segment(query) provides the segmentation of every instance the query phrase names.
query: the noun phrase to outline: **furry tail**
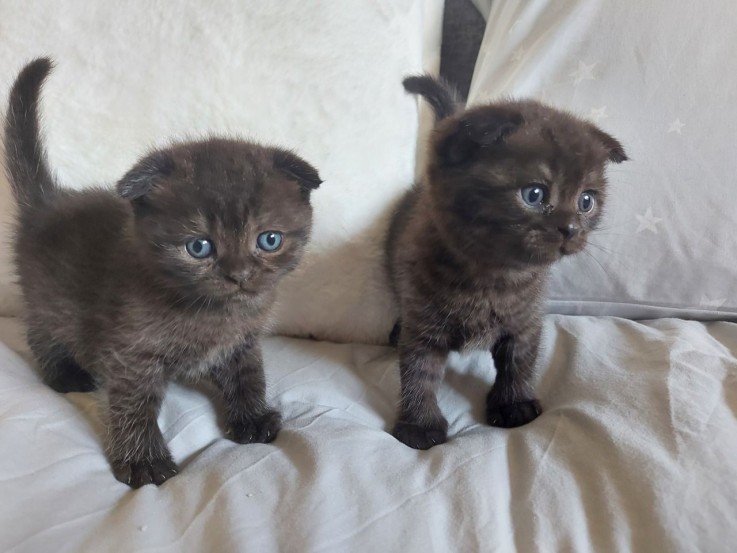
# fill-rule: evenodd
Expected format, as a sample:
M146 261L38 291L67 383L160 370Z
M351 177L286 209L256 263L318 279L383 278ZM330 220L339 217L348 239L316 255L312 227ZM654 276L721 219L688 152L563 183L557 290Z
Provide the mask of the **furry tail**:
M420 95L425 98L432 108L438 121L450 116L454 114L461 107L461 103L458 92L449 84L444 81L435 78L429 75L421 75L419 76L411 76L404 79L403 84L405 90L411 93Z
M38 107L41 88L52 67L50 58L38 58L24 67L17 78L11 90L5 125L5 158L7 171L17 202L22 209L27 209L45 202L53 195L56 187L47 165L45 153L40 140Z

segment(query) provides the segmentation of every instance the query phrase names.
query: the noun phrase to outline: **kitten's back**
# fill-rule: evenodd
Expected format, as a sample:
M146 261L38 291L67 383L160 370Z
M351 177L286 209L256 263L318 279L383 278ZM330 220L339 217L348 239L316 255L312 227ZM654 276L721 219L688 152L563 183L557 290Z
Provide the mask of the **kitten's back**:
M124 238L130 217L129 206L108 190L92 189L81 192L61 192L50 205L40 206L33 210L33 218L27 217L20 220L16 230L15 259L26 305L36 321L50 329L58 329L55 335L67 335L65 330L86 323L86 318L103 297L114 298L117 291L106 289L107 273L117 270L117 256L124 256L126 244Z

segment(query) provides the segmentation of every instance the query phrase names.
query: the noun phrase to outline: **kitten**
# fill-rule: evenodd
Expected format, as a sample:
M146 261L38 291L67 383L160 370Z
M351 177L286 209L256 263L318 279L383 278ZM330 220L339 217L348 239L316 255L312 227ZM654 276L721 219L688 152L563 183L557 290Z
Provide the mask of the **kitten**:
M271 442L281 427L280 414L266 403L260 337L268 320L277 282L297 265L310 235L312 216L309 193L322 183L316 169L289 151L241 141L215 138L179 144L152 152L137 163L117 184L117 192L100 187L82 192L60 189L51 176L39 138L38 107L40 89L52 66L44 57L25 66L12 88L6 123L6 166L20 210L14 251L27 312L28 340L46 382L58 392L89 391L104 383L109 398L107 450L115 477L134 488L150 483L160 484L178 472L156 421L168 379L208 377L219 389L224 399L227 434L238 443Z
M409 77L403 82L406 90L426 97L439 119L431 140L431 152L424 179L413 187L402 200L392 218L386 244L388 274L399 306L401 326L394 327L400 358L401 400L399 417L392 434L411 448L426 449L446 441L448 425L438 406L436 395L449 351L473 348L489 348L498 374L486 401L486 420L491 426L514 427L529 423L541 413L541 405L534 395L532 383L540 338L545 284L551 265L564 256L580 252L600 218L606 199L605 165L609 162L620 163L628 158L619 142L593 125L568 114L533 101L505 101L461 110L453 90L430 77Z

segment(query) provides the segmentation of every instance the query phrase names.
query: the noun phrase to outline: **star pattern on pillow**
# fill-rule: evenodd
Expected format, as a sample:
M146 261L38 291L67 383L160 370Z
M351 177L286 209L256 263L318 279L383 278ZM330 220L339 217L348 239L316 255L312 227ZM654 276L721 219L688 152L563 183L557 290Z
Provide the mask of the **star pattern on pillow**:
M599 123L600 121L609 117L606 112L607 106L603 106L599 108L591 108L588 117L590 119L595 123Z
M661 223L663 219L655 216L654 215L651 207L648 207L644 214L641 215L637 214L635 215L639 222L638 229L637 227L636 233L640 233L646 230L658 234L658 229L657 225Z
M589 64L586 63L581 60L579 60L577 69L568 75L574 79L573 83L575 87L585 80L596 80L596 76L594 74L594 70L598 63L596 62Z
M702 307L707 307L717 309L717 310L723 306L727 300L727 298L710 298L706 295L702 294L699 302Z
M676 133L680 135L682 134L682 130L685 126L685 124L684 123L680 121L680 118L676 118L670 125L668 131L666 132L671 133Z

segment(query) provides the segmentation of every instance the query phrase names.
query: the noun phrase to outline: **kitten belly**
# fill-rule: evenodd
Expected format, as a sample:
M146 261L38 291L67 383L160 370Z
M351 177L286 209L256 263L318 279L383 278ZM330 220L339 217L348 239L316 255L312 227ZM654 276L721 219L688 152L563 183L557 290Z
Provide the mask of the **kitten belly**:
M198 358L181 359L178 363L173 364L170 369L171 373L170 376L174 378L189 381L196 381L207 376L213 367L223 362L230 354L233 350L235 346L219 346L211 349Z
M167 354L167 370L170 377L187 380L196 380L206 375L212 367L222 362L231 354L235 347L243 342L246 338L243 332L237 332L238 326L233 324L227 325L222 323L218 324L214 321L202 321L198 324L192 320L192 324L180 325L178 329L169 333L169 342L166 346Z
M501 334L501 330L499 326L495 324L469 326L468 321L460 321L455 324L446 326L444 330L448 338L448 348L452 351L465 352L473 350L488 349L494 344Z
M487 297L478 297L474 298L459 298L440 309L427 309L420 325L426 337L452 351L462 351L482 349L489 349L502 334L502 324L493 306Z
M170 313L165 310L149 310L137 309L131 306L126 310L127 320L114 328L107 326L99 330L99 339L91 358L91 368L94 372L120 371L125 364L129 370L146 372L148 366L163 365L167 378L186 380L197 380L206 375L212 367L231 353L236 346L242 343L252 335L250 328L240 319L229 317L224 313L202 314L184 317L177 313ZM101 353L115 351L117 363L112 363Z

